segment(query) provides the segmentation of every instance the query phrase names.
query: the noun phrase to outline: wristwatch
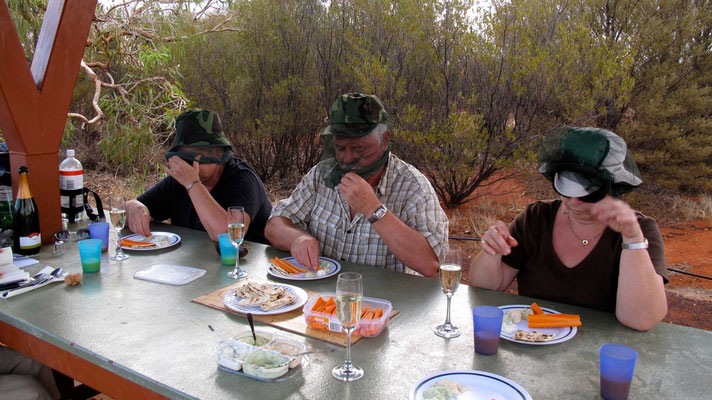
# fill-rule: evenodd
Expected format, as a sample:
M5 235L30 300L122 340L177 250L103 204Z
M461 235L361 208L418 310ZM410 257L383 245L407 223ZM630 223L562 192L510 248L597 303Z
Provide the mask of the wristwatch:
M378 221L384 217L388 211L386 206L382 203L373 213L368 219L367 219L369 223L374 223Z
M629 244L623 243L622 245L622 249L625 250L631 250L648 249L649 245L648 244L648 240L646 239L645 238L643 242L631 243L627 243Z

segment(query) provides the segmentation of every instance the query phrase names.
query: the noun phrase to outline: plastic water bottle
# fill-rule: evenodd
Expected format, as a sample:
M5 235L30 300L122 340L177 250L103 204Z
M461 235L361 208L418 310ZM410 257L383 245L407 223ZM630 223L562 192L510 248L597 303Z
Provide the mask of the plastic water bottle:
M65 214L70 223L84 218L83 189L83 169L82 165L74 156L74 150L68 149L66 153L67 158L62 161L59 167L60 177L60 188L61 212Z

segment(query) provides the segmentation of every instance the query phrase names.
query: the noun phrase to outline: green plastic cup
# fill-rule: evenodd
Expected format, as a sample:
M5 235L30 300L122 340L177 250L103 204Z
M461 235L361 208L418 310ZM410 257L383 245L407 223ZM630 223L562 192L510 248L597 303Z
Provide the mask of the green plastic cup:
M78 242L78 243L83 273L94 273L99 272L101 264L101 249L102 241L99 239L89 239Z

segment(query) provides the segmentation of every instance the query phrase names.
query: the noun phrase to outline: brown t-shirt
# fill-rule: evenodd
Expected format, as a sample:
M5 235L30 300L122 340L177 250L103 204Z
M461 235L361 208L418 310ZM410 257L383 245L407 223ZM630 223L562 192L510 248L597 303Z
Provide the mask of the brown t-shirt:
M619 233L607 228L591 252L576 266L569 268L563 264L555 253L552 240L554 221L561 200L532 203L509 224L509 231L519 244L513 248L510 254L502 258L503 262L519 271L517 275L519 294L531 297L539 298L612 312L615 311L620 259L622 248L622 237ZM663 277L665 284L668 280L662 236L655 220L637 212L638 220L643 233L649 244L648 252L657 273Z

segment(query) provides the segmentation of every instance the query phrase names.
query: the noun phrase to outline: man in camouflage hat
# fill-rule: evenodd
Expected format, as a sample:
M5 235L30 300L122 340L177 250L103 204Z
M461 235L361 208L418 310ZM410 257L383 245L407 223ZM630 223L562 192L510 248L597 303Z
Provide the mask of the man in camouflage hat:
M290 251L297 261L313 270L317 268L319 255L397 271L433 276L438 272L438 257L447 246L448 220L429 181L415 168L401 160L390 152L391 121L382 103L376 96L351 93L340 96L332 106L329 125L321 134L325 144L323 160L309 171L290 196L275 206L264 233L275 247Z
M151 220L163 221L170 218L172 224L198 230L207 231L212 240L217 241L218 235L227 231L226 209L230 206L244 206L248 227L245 239L265 243L264 227L271 211L271 206L262 183L254 169L241 159L231 155L231 145L223 133L219 116L214 112L206 110L194 110L180 114L176 120L176 137L166 156L168 176L139 197L126 203L128 225L131 231L146 236L151 234L149 224Z

